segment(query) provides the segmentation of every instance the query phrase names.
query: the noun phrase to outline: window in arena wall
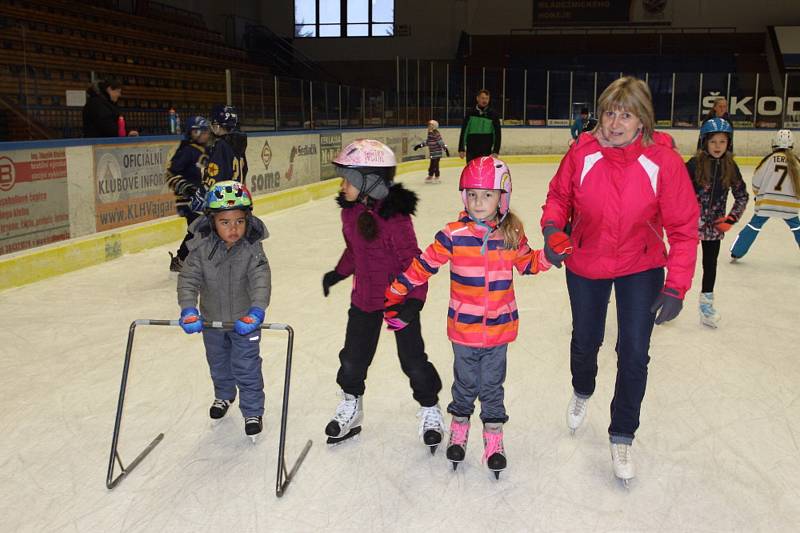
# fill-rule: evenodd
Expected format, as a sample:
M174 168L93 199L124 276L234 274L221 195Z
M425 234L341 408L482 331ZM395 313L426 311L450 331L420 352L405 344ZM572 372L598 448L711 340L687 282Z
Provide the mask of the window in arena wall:
M394 0L295 0L295 37L307 38L316 37L390 37L394 35Z

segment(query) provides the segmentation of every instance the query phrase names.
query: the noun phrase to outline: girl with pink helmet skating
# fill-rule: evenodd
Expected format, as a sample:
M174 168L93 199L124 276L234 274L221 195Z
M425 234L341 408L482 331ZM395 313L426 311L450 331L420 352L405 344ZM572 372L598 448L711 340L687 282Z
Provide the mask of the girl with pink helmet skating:
M513 269L522 274L535 274L549 269L551 265L542 250L532 250L528 244L521 220L509 210L512 189L510 171L504 162L493 157L480 157L470 161L461 174L459 187L465 209L458 218L436 234L434 242L392 283L386 293L385 319L391 328L402 328L405 324L398 312L410 294L449 261L451 285L447 324L447 332L455 353L452 400L447 409L452 416L447 456L455 468L464 460L474 402L480 398L484 446L483 458L496 477L507 466L503 440L503 425L508 419L504 403L507 346L518 336L518 314L513 287ZM563 233L550 236L551 247L561 253L571 253L569 238Z

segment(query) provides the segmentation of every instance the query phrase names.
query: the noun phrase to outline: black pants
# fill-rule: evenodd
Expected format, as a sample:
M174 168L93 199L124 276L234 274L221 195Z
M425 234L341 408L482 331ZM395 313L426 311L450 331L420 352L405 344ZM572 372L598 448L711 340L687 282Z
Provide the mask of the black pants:
M199 217L201 216L200 214L192 211L187 206L181 206L177 208L178 215L185 218L187 222L187 227ZM182 261L184 261L188 255L189 251L186 244L193 236L188 230L177 252L177 257Z
M428 176L433 176L440 177L440 172L439 168L440 158L431 158L428 170Z
M702 252L702 265L703 269L702 284L702 293L708 293L713 292L715 284L717 267L717 262L721 244L721 240L701 240Z
M351 305L348 316L345 344L339 355L341 365L337 375L337 382L345 393L361 396L364 392L368 369L374 357L383 322L383 311L365 312ZM408 376L414 399L423 406L429 407L438 404L438 393L443 386L435 368L428 360L421 334L420 319L416 318L403 329L395 332L398 354L403 372Z
M468 163L473 159L480 157L484 157L492 155L491 154L491 152L487 153L484 152L486 151L471 151L467 150L466 155L466 162Z

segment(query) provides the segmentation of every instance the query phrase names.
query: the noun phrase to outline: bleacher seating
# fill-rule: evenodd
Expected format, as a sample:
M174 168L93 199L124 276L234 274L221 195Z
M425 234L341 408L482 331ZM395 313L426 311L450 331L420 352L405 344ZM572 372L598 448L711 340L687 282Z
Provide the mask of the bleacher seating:
M4 0L0 6L0 98L27 111L28 117L39 123L40 128L25 128L27 136L41 137L47 130L59 137L81 136L81 107L66 107L66 90L87 90L93 72L96 78L115 77L124 81L123 95L119 103L125 111L127 124L145 134L167 133L166 111L174 106L182 116L207 112L213 104L225 100L225 68L263 76L264 68L249 64L243 51L225 45L220 34L205 28L201 15L187 16L187 12L155 2L146 3L151 13L145 16L114 10L101 0L86 0L82 2L64 2L56 0ZM15 135L13 130L5 135Z

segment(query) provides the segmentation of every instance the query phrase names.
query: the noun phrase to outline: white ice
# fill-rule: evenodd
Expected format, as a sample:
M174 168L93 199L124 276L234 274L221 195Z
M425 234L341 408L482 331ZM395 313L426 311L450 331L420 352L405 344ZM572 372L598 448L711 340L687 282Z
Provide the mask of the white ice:
M262 345L267 401L264 435L255 446L246 439L237 405L215 426L206 414L213 394L200 336L187 336L178 328L142 327L136 337L119 453L126 465L161 431L165 440L112 492L104 485L128 326L136 318L176 318L175 278L167 273L169 245L0 293L0 391L0 531L800 531L800 342L797 318L800 253L783 222L769 221L749 255L739 265L727 263L728 235L720 259L716 296L722 320L717 331L700 326L697 308L699 273L678 320L655 329L651 351L650 378L634 449L639 474L627 492L612 475L607 435L615 369L616 318L611 303L596 392L590 403L587 424L572 437L565 425L565 410L570 394L569 356L570 316L563 269L516 280L521 335L510 347L505 401L511 418L505 433L509 467L496 482L481 462L480 429L475 423L465 461L454 474L441 449L433 457L418 439L415 402L397 360L393 335L384 332L366 385L364 430L358 439L335 448L326 447L323 430L338 402L335 378L349 304L348 281L335 286L329 299L322 296L320 276L335 265L343 246L338 208L330 198L264 217L272 235L265 245L273 268L273 294L267 320L294 325L296 336L286 459L291 466L307 439L314 439L312 450L281 500L274 493L286 335L266 332ZM415 226L422 248L460 209L456 169L444 169L441 185L423 185L424 171L409 175L402 180L422 197ZM449 280L445 269L431 281L428 301L422 315L427 350L446 384L440 396L443 409L450 399L452 352L444 332ZM512 207L523 217L533 244L542 245L537 223L554 165L514 165ZM748 181L753 168L742 169Z

